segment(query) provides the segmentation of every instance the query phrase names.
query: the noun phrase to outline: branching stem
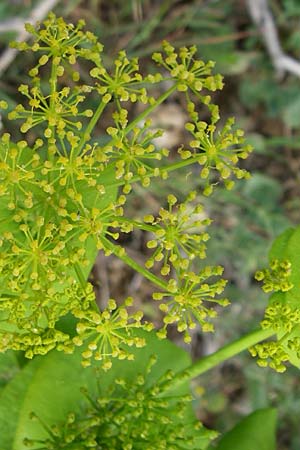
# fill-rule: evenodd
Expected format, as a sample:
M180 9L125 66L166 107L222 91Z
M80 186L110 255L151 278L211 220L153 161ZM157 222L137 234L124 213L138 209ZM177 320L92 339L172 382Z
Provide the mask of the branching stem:
M167 283L152 273L144 267L139 264L131 258L124 252L122 252L123 248L116 245L111 242L107 238L103 237L102 240L104 247L109 250L130 267L150 281L155 285L159 287L164 290L168 290Z
M172 86L159 97L158 97L154 103L150 105L143 111L133 120L131 121L125 129L124 132L125 135L129 133L131 131L143 120L150 115L152 111L153 111L171 95L175 92L177 88L177 84L176 83ZM113 146L114 142L115 142L115 138L113 138L106 144L109 146Z

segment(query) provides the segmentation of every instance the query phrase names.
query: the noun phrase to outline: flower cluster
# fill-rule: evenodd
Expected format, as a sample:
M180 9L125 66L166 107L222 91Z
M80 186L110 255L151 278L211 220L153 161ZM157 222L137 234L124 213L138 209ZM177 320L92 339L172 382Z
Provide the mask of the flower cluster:
M257 357L257 364L262 367L270 367L278 372L283 372L287 369L285 363L291 360L291 355L294 355L298 358L300 358L300 339L298 330L300 323L300 309L283 302L281 298L281 300L272 301L270 305L266 308L264 318L261 323L261 327L264 329L272 329L278 336L277 340L269 340L269 341L257 344L249 349L250 352L253 357Z
M46 355L51 350L59 346L63 346L66 353L68 353L66 343L69 338L68 334L54 328L42 329L34 329L24 333L17 332L1 333L1 340L4 344L1 348L12 348L10 349L24 352L25 357L30 359L37 355ZM72 350L70 347L70 353Z
M168 43L163 44L166 57L156 53L152 58L170 74L165 76L155 72L144 77L140 74L137 59L129 60L122 50L111 71L106 68L101 57L103 47L92 33L83 31L84 21L75 26L50 14L43 24L25 26L34 39L29 43L14 43L20 51L31 51L38 55L38 63L29 71L30 83L20 85L19 91L25 99L25 104L18 105L8 117L22 120L21 133L30 133L30 146L26 139L14 144L7 133L0 139L0 308L3 319L1 349L13 348L26 351L27 356L42 354L54 347L69 353L77 345L88 345L83 352L84 365L88 365L92 357L101 360L105 368L110 368L112 358L131 358L128 347L143 345L142 341L133 337L132 330L138 328L151 329L139 312L128 314L126 305L119 307L111 300L104 311L97 311L91 286L86 281L98 250L103 249L105 254L114 253L163 290L156 296L167 300L161 307L166 312L165 325L176 322L189 341L187 329L193 327L198 320L205 331L213 328L206 320L216 313L205 306L206 301L226 305L228 300L216 300L226 284L222 279L209 285L205 279L221 274L221 269L208 267L196 274L190 270L190 263L195 257L204 258L208 236L205 228L210 222L200 205L194 205L196 194L192 192L183 204L178 205L175 196L168 196L169 207L160 209L158 217L146 216L144 222L124 217L124 205L133 183L138 182L148 188L152 177L166 178L171 170L197 163L203 166L201 176L208 180L207 170L216 169L229 184L228 171L239 177L246 174L233 166L248 153L240 131L231 131L232 121L228 122L222 131L217 132L218 109L207 95L199 95L202 89L213 91L222 88L222 77L212 74L213 63L196 60L196 48L180 49L178 55ZM148 116L175 91L185 91L188 113L192 122L186 126L193 135L192 150L179 149L180 158L163 166L161 162L169 153L167 149L156 148L151 141L162 133L152 130ZM121 232L131 232L134 226L152 232L154 236L147 246L154 250L145 267L130 259L122 247L113 244ZM76 317L78 335L73 339L56 331L56 322L69 313ZM102 146L92 133L106 111L112 114ZM210 126L200 122L191 96L206 105L212 117ZM128 119L127 102L138 102L147 105L132 121ZM80 60L86 60L92 66L87 84L80 82ZM157 98L150 96L150 87L167 80L171 86ZM173 277L171 266L177 274L168 283L150 271L156 261L162 261L161 275ZM94 94L99 100L93 110L88 107L87 99ZM41 76L49 68L49 80L41 80ZM0 109L7 106L4 101L0 101Z
M143 79L142 75L139 72L139 66L137 58L128 59L125 50L120 51L118 56L114 63L115 67L114 73L110 74L100 61L96 62L96 66L90 71L90 75L97 80L96 89L99 94L109 100L112 98L116 99L119 106L121 106L119 102L130 101L134 103L138 101L144 103L152 103L156 100L148 96L146 88L142 85ZM156 76L154 81L160 81L162 77Z
M201 325L203 332L212 332L214 328L209 319L216 317L217 313L216 309L209 308L205 305L211 303L214 305L226 306L229 304L229 300L225 298L220 299L216 297L222 293L226 284L226 280L222 279L218 279L210 285L207 280L211 277L217 277L223 274L223 268L219 266L213 267L207 266L197 274L193 272L186 272L185 270L178 280L172 278L169 280L166 292L158 292L153 294L153 299L158 301L165 300L159 307L165 314L164 320L165 326L159 331L158 335L163 338L166 334L166 327L170 324L176 323L179 332L184 332L184 339L187 343L191 341L189 330L195 328L197 323Z
M185 417L187 409L192 399L191 395L166 395L160 386L162 382L167 382L173 375L172 371L165 373L158 381L149 383L148 375L155 360L152 357L145 374L139 374L133 379L129 381L121 377L115 378L113 383L104 393L99 382L99 393L97 397L90 395L85 389L83 392L88 401L88 407L81 416L76 417L75 413L69 413L65 423L45 429L48 435L47 439L38 441L25 438L24 444L30 448L34 445L39 444L38 450L61 450L67 448L84 449L137 450L143 448L150 450L194 450L202 448L201 441L206 442L215 438L218 433L205 429L198 420L191 419L187 422ZM32 420L40 420L36 415L32 413ZM40 423L44 429L43 422Z
M293 288L293 284L289 280L291 273L291 263L286 260L280 261L277 259L275 259L270 262L270 269L266 269L256 272L255 277L256 281L263 281L262 289L267 293L274 291L276 292L279 291L286 292Z
M94 293L91 285L87 283L83 289L75 280L73 283L66 284L55 291L55 284L50 287L48 291L32 291L31 293L27 291L17 294L8 293L1 296L0 309L2 313L2 323L0 335L1 339L0 351L3 352L10 348L14 350L19 350L24 351L26 357L31 358L35 355L44 355L53 348L57 348L67 353L73 352L74 345L70 341L70 336L62 331L56 329L56 324L60 318L79 308L83 311L88 310L94 307L95 301Z
M43 51L44 55L37 65L37 69L47 63L50 58L56 57L56 64L67 63L71 65L75 65L79 57L95 62L99 62L100 57L103 47L97 40L97 37L92 33L88 31L87 32L81 31L85 24L84 20L80 19L75 27L72 23L67 23L61 18L57 18L54 13L50 12L47 19L42 23L43 27L39 26L34 26L28 23L25 26L27 32L31 34L34 38L32 43L22 42L13 42L11 46L21 51L26 51L30 50L34 52ZM36 76L39 72L33 69L30 76Z
M289 361L289 356L284 348L282 344L281 344L276 341L269 341L267 342L261 343L254 346L249 349L250 354L254 357L257 357L257 364L261 367L266 367L268 366L278 372L284 372L286 369L285 362Z
M34 127L45 127L44 132L44 137L48 139L51 143L55 143L55 132L60 139L64 138L68 133L82 130L82 123L79 119L82 117L90 117L94 114L91 109L79 110L79 104L85 100L85 94L91 90L87 86L75 87L71 93L70 87L65 87L48 95L44 94L40 85L40 79L38 78L31 89L28 85L23 84L19 87L19 91L27 98L30 109L26 110L22 104L16 106L15 110L8 114L11 120L18 119L24 119L23 123L20 128L21 133L25 133Z
M20 131L24 133L35 126L44 127L44 137L48 140L50 145L54 145L56 141L56 135L62 140L67 133L81 130L82 124L81 117L91 117L94 113L89 109L79 109L79 105L84 101L87 93L92 90L88 85L75 86L71 89L65 86L59 90L57 86L59 79L64 77L66 65L69 69L76 64L79 57L97 63L101 62L102 45L97 42L97 37L90 32L83 32L84 20L79 21L77 26L65 23L62 18L58 18L51 12L42 29L37 29L30 24L26 24L27 31L33 35L35 41L31 44L14 42L13 46L22 51L42 52L37 65L28 72L32 80L32 87L22 84L18 90L28 99L28 110L21 103L9 114L11 119L25 119ZM39 76L40 68L51 63L51 73L48 90L43 87ZM78 82L80 78L79 72L71 70L73 81Z
M78 419L74 413L69 413L64 423L59 425L45 426L44 422L42 422L39 416L32 412L30 415L30 419L41 424L47 434L47 438L38 440L29 438L24 439L23 443L26 448L35 448L39 450L61 450L69 448L85 450L93 448L99 448L96 441L97 433L97 427L99 423L99 419L96 417L89 417L85 419Z
M137 126L128 134L126 127L128 123L127 117L128 112L123 109L113 115L116 127L109 127L106 132L114 139L100 151L106 154L110 161L113 161L115 165L115 175L117 180L121 179L125 181L123 192L127 195L131 190L131 182L139 179L144 187L148 187L150 183L150 176L157 176L161 175L159 168L151 166L151 162L161 161L163 157L167 157L170 152L166 149L156 149L152 141L161 135L161 131L149 131L151 124L150 120L145 121L141 127Z
M296 325L300 323L300 310L292 307L279 301L275 301L270 304L266 309L263 321L261 323L262 329L272 328L276 332L282 331L285 333L290 333L294 327Z
M162 44L165 54L157 53L153 53L153 60L164 68L170 73L171 77L177 81L177 90L185 92L189 89L195 94L197 94L204 89L212 91L222 89L223 85L222 78L219 74L215 75L212 75L212 69L216 63L212 61L205 63L194 58L197 51L196 45L189 48L184 47L179 49L178 54L172 45L165 40Z
M75 345L82 346L84 342L87 342L87 347L82 353L83 360L82 364L85 368L91 364L91 358L102 362L102 368L106 370L110 369L112 365L112 359L115 358L122 360L127 359L133 359L134 355L130 351L130 347L142 347L146 344L144 339L134 335L133 331L138 328L142 328L150 331L154 326L150 323L142 323L143 312L128 313L127 308L132 305L132 298L125 299L124 304L118 307L114 300L110 299L106 308L101 312L78 309L73 310L73 314L78 318L77 329L78 336L72 338Z
M4 197L7 203L7 208L10 210L15 210L17 200L21 195L23 207L26 209L33 207L33 194L32 190L38 186L37 178L37 174L41 169L42 162L40 156L35 152L29 148L26 141L20 141L16 143L12 143L10 140L10 136L8 133L4 133L1 137L0 142L0 197Z
M263 281L262 290L267 293L275 292L271 298L270 303L265 310L264 318L261 323L261 327L266 330L269 329L274 331L277 335L277 339L271 340L255 345L249 349L252 356L257 357L257 364L262 367L270 367L279 372L284 372L286 369L286 363L290 361L292 355L300 358L300 340L298 330L300 322L300 311L297 305L291 303L286 295L294 286L290 279L292 272L292 266L290 261L286 260L272 259L270 262L270 268L257 271L254 278L259 281Z
M30 289L34 291L40 291L51 287L54 282L58 281L62 283L64 279L68 277L68 272L67 267L71 263L65 248L65 243L60 237L55 224L50 222L46 223L44 217L38 215L33 222L18 224L18 233L5 232L0 241L1 249L0 259L1 277L4 283L12 293L20 293L26 289Z
M229 118L221 130L218 130L216 123L219 119L218 110L215 109L213 118L211 124L207 124L206 122L197 120L186 124L186 129L193 135L193 139L190 143L191 150L179 149L179 153L183 159L194 158L197 163L201 166L200 177L206 181L204 194L208 195L212 193L214 179L212 176L215 172L219 173L220 177L224 182L226 188L231 190L234 185L234 181L230 178L232 174L238 179L245 178L249 178L249 172L236 166L240 159L246 159L252 150L251 146L244 143L244 135L243 131L239 129L233 130L234 118Z
M184 203L177 205L177 198L173 195L168 195L168 209L160 208L157 219L151 215L147 215L143 220L152 226L148 229L153 232L155 238L147 242L147 247L151 249L155 249L152 255L146 263L146 267L151 268L155 261L163 261L161 272L164 275L168 275L170 271L171 265L178 268L186 269L191 261L196 257L203 259L206 255L206 247L205 242L210 238L205 229L212 221L204 216L203 206L199 204L193 206L191 202L196 198L196 192L191 192Z

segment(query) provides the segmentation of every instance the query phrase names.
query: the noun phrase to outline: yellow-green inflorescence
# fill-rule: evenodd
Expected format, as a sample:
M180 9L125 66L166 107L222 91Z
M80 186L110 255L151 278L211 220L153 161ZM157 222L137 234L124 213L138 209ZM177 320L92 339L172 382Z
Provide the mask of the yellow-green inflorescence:
M291 283L289 279L291 275L291 264L288 260L280 261L277 259L273 259L270 263L270 269L265 269L256 272L255 277L256 281L262 281L263 283L262 289L267 293L271 292L275 292L279 291L286 292L293 288L293 284Z
M192 201L196 198L196 192L192 191L188 196L185 202L178 205L178 200L172 193L167 197L168 205L168 209L160 208L158 215L155 219L153 215L148 215L144 217L144 221L152 225L151 229L154 235L154 239L147 241L147 247L154 250L152 256L147 260L146 267L151 268L155 262L164 261L161 270L162 275L169 275L171 266L183 269L189 267L189 261L197 257L201 259L205 258L206 254L206 242L209 238L206 228L212 221L205 216L202 204L193 205Z
M218 278L223 272L223 268L219 266L211 267L207 265L204 269L197 273L190 271L179 271L179 275L176 279L172 278L168 281L166 292L157 292L153 294L153 300L165 301L158 306L165 314L164 320L165 326L159 331L158 335L164 337L166 334L166 327L170 324L177 324L178 331L184 333L184 339L187 343L191 342L190 330L194 329L197 323L201 325L202 331L207 332L213 331L214 327L210 320L217 316L217 310L213 307L209 307L210 303L213 306L219 305L225 307L231 302L226 298L217 298L223 291L226 285L226 280ZM217 279L210 283L207 280L212 277Z
M148 450L196 450L204 448L205 443L217 436L216 432L205 428L200 422L194 419L186 420L185 416L192 398L189 394L164 394L161 385L169 381L174 375L172 371L168 371L155 382L149 380L149 373L155 361L154 356L149 362L145 373L138 374L130 381L120 377L114 379L112 384L104 391L99 380L99 395L91 394L86 390L82 390L87 400L85 408L81 415L70 412L64 423L55 425L46 428L40 418L33 413L31 415L32 420L40 421L48 436L46 439L37 441L30 439L25 439L24 445L29 448L33 447L42 450L58 450L68 448L85 450L84 449L136 450L144 448Z
M296 358L300 358L300 338L296 332L300 324L300 309L295 305L290 304L283 298L282 294L291 290L294 286L290 280L291 274L291 263L287 260L272 259L270 263L270 267L257 272L255 275L256 280L264 282L262 288L265 292L283 293L278 297L274 296L274 301L271 297L270 303L265 310L264 318L261 323L262 329L272 329L277 336L277 340L270 340L266 342L260 343L249 349L252 356L256 357L258 365L262 367L270 367L279 372L283 372L287 369L285 364L290 360L290 353L294 354Z
M87 279L98 249L103 249L106 254L113 252L132 265L124 249L112 242L118 239L119 231L130 232L136 226L153 234L147 246L154 251L144 267L135 262L133 267L160 287L155 299L163 300L161 308L165 314L165 326L159 334L164 335L168 324L175 323L189 341L188 332L198 321L205 331L213 329L207 319L216 316L216 308L208 308L208 302L225 306L229 301L218 299L226 283L217 277L223 272L219 267L204 267L197 273L192 266L194 258L204 259L208 234L206 229L210 222L201 205L195 204L197 193L191 193L185 202L179 205L174 195L169 195L166 208L161 208L157 217L150 214L141 221L126 218L124 206L127 196L137 181L147 188L154 176L165 179L170 171L196 163L201 165L201 178L205 179L204 194L210 194L220 175L228 188L232 187L231 173L238 178L248 176L245 171L236 167L238 160L247 156L250 148L243 143L242 131L233 129L231 118L223 128L218 126L219 114L208 93L222 88L222 78L212 73L213 64L196 60L196 47L180 49L178 55L168 43L163 44L165 55L156 53L152 58L163 71L144 76L140 73L137 59L130 60L124 51L120 52L112 69L104 67L101 55L104 48L93 33L83 31L84 21L75 26L52 14L41 24L25 26L32 37L30 43L13 43L20 51L34 52L38 62L28 73L28 82L21 85L19 91L26 101L9 113L9 119L21 121L20 131L27 138L14 143L7 132L0 139L0 352L10 348L24 351L27 357L46 353L53 348L71 353L76 345L83 345L83 364L88 365L92 358L100 360L104 368L110 368L112 358L131 358L130 347L143 345L143 341L135 337L134 328L151 329L152 325L145 322L140 312L128 312L129 301L109 301L106 310L100 311L96 305L93 290ZM152 130L148 116L175 91L185 95L189 117L186 127L193 137L189 149L179 148L179 161L168 162L169 149L156 147L151 141L163 132ZM93 133L109 103L110 124L105 131L104 145L100 145ZM71 314L75 323L73 337L65 333L57 326L61 318ZM197 103L205 103L211 115L210 124L200 121L197 111ZM144 104L142 112L133 120L129 120L128 106L136 101ZM150 93L152 87L167 81L170 87L156 99ZM87 60L90 76L81 81L81 62ZM155 263L161 263L161 278L150 271ZM42 81L41 76L48 71L49 78ZM98 106L91 110L89 98ZM5 110L6 102L0 101L0 107Z
M106 370L110 369L112 364L112 358L117 358L121 360L128 359L133 359L133 355L130 351L130 347L134 346L138 348L145 346L145 339L134 335L134 329L141 328L151 331L154 326L150 323L142 322L143 314L140 310L132 314L128 314L127 307L131 306L133 302L131 298L127 298L122 306L117 307L115 300L110 299L106 308L102 312L90 311L92 310L84 311L80 309L74 311L74 315L81 320L76 325L78 335L71 340L75 345L82 346L86 340L86 348L82 353L83 360L82 363L84 367L90 366L92 357L96 360L102 361L102 368Z

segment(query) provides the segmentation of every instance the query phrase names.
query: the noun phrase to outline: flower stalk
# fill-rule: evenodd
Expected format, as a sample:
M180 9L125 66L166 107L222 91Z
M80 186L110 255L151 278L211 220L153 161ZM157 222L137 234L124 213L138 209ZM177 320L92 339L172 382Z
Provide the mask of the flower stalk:
M217 351L198 360L185 369L175 374L173 378L164 384L164 392L176 388L189 381L218 366L222 363L264 340L270 338L275 334L273 330L267 329L268 330L259 329L250 332L238 339L222 347Z

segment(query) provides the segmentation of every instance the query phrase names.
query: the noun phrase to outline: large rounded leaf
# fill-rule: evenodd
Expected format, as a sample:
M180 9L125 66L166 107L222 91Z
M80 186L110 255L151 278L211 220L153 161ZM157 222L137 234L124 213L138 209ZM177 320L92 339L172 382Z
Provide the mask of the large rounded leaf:
M165 340L158 340L155 333L143 333L147 340L146 347L134 350L135 361L115 361L111 370L107 372L100 371L96 373L96 366L82 369L80 350L70 356L54 351L43 357L38 357L29 363L25 367L4 389L0 398L0 450L25 450L24 438L37 439L44 439L48 435L41 424L30 419L30 413L34 412L46 423L50 426L64 422L68 413L73 412L82 415L86 401L80 391L80 387L86 387L91 395L99 395L96 379L102 391L107 392L107 387L113 383L114 379L121 376L127 380L135 382L138 373L144 373L151 355L156 354L158 359L149 376L148 383L152 383L160 378L167 370L180 371L190 364L189 355L169 341ZM197 436L198 442L197 450L206 449L212 435L204 429L201 429ZM195 418L191 407L187 409L184 421L187 425ZM189 392L188 383L176 390L176 396L184 395ZM185 426L184 422L180 426Z
M225 434L217 446L214 450L276 450L276 429L277 413L275 409L267 408L269 409L264 409L258 410L248 416L235 426L232 430Z

